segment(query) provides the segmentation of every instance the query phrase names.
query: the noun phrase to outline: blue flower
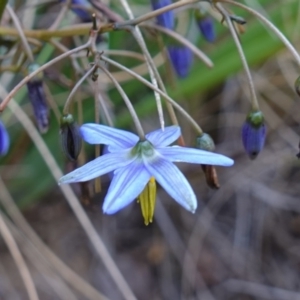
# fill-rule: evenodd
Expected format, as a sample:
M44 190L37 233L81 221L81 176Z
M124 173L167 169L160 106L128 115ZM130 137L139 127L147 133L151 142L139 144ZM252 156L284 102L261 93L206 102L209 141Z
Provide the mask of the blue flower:
M174 29L175 24L175 20L174 13L171 9L170 11L164 13L157 16L157 22L159 25L172 30L173 29ZM166 6L172 4L172 1L170 0L151 0L151 2L153 10L156 10Z
M222 155L213 153L198 149L175 146L168 146L180 136L180 128L177 126L166 127L164 131L157 130L147 134L145 140L141 141L138 136L129 132L101 125L91 123L82 125L80 129L81 134L84 140L91 144L107 144L109 153L103 155L62 177L59 181L60 184L84 181L90 180L107 173L114 171L114 175L103 204L103 211L107 214L113 214L129 204L140 195L152 176L161 185L172 198L186 209L192 212L196 211L197 205L196 196L187 180L181 172L172 162L183 162L214 165L229 166L233 165L233 160Z
M9 136L7 131L4 125L0 119L0 156L5 156L8 151L9 146L10 142Z
M175 71L178 76L178 77L183 78L187 77L193 61L193 54L189 47L183 46L177 46L173 45L175 46L169 46L167 47L169 55L171 61Z
M209 16L207 16L197 20L197 24L199 29L203 36L207 41L211 43L214 42L216 37L215 34L214 26L212 18Z

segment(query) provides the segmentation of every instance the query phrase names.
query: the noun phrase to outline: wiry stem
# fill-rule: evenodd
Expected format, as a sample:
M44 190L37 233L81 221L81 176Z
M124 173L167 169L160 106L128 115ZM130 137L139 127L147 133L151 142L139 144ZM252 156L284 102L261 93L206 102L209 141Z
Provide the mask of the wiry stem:
M249 67L244 53L242 47L231 19L229 15L225 9L219 4L217 4L218 9L222 12L235 43L245 71L246 72L247 80L248 81L251 98L251 102L252 108L253 111L257 111L259 110L259 106L257 98L253 81Z
M130 113L136 128L138 134L141 140L143 140L145 139L145 135L141 124L139 119L131 102L121 86L118 82L107 69L99 65L99 66L102 70L111 80L115 86L118 90L122 97Z
M167 100L167 103L170 103L174 108L178 110L178 112L182 114L192 126L195 130L200 136L204 133L203 132L201 128L198 124L181 106L169 96L158 88L145 79L128 68L104 56L101 56L101 60L105 61L110 64L116 66L116 67L125 71L144 84L158 93Z
M91 38L87 43L83 45L68 51L56 57L47 63L41 66L36 70L33 72L29 74L20 82L16 85L4 99L1 103L0 106L0 112L4 110L4 109L8 103L17 92L23 86L35 76L40 72L46 69L61 60L75 53L85 49L89 47L91 43Z
M284 44L288 49L294 57L300 67L300 56L295 48L291 43L279 29L271 22L258 12L247 6L237 2L230 0L222 0L222 2L231 4L242 8L252 14L260 20L272 31L273 31Z
M69 109L73 99L74 94L75 94L82 83L96 70L97 66L95 65L93 65L80 79L73 88L68 97L66 101L64 106L63 113L65 115L69 113Z
M201 60L209 67L212 68L213 66L213 62L207 57L205 53L204 53L199 49L192 43L187 39L176 32L164 27L154 24L142 24L141 27L151 28L155 29L171 37L182 44L187 47Z
M11 233L4 220L3 219L1 211L0 213L0 232L17 266L25 286L30 300L39 300L39 298L35 287L30 273L22 255L18 247L16 242Z
M9 4L7 4L6 8L11 17L18 32L21 40L24 47L24 49L28 58L31 62L34 62L34 59L32 51L26 38L23 30L19 20L12 8L11 8Z
M107 249L104 243L94 227L90 220L81 206L79 201L75 194L69 185L61 185L60 188L87 236L109 273L125 299L130 300L134 300L136 298L121 273ZM57 182L63 175L56 161L35 127L29 118L15 101L11 101L10 104L10 108L20 123L27 129L27 133L33 141L48 167ZM2 94L6 94L4 89L0 84L0 90Z

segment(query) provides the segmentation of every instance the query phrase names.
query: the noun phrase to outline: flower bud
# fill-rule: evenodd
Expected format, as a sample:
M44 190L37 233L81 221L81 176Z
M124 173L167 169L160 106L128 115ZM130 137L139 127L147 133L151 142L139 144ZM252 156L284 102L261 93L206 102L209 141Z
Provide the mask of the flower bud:
M82 139L80 134L79 129L72 115L70 114L66 114L68 115L64 115L61 119L60 131L60 135L61 145L63 152L69 160L74 161L76 160L80 152L82 144Z
M184 78L188 76L190 68L192 64L193 60L193 55L190 49L190 48L183 46L178 46L172 45L174 46L168 46L168 53L174 69L176 73L179 78Z
M211 165L201 165L203 171L205 175L207 185L211 188L215 189L219 189L220 187L218 180L217 172L215 167ZM197 137L196 142L196 147L203 150L210 151L214 151L215 149L215 145L213 140L209 134L205 133L204 133L199 137Z
M295 87L296 92L300 97L300 75L296 80L294 85Z
M212 43L213 42L215 41L215 32L213 20L210 16L202 13L201 12L200 10L195 10L195 16L198 27L203 36L207 41Z
M174 13L171 9L171 11L166 12L157 16L157 22L159 25L169 29L173 30L175 25L175 20ZM151 2L153 10L156 10L166 6L172 4L172 1L170 0L151 0Z
M43 76L42 71L33 78L28 82L27 81L27 86L29 99L33 108L34 113L36 121L38 128L41 133L46 133L48 129L49 125L49 111L44 90L43 81L42 82ZM29 74L39 68L39 64L31 64L28 68Z
M213 140L209 134L205 133L204 133L199 137L197 137L196 142L196 146L199 150L200 149L208 151L214 151L215 149L215 145Z
M71 10L80 18L82 22L92 22L92 15L85 9L84 9L77 7L72 7ZM88 8L90 6L88 1L86 0L72 0L71 3L72 5L81 6L84 8ZM65 0L60 0L61 3L65 3L67 1Z
M0 119L0 156L2 156L6 155L7 152L9 147L10 141L8 133L4 125Z
M243 126L242 131L242 139L245 150L250 158L251 159L255 159L264 146L266 134L266 128L264 122L264 117L261 111L255 111L257 112L253 112L249 113Z

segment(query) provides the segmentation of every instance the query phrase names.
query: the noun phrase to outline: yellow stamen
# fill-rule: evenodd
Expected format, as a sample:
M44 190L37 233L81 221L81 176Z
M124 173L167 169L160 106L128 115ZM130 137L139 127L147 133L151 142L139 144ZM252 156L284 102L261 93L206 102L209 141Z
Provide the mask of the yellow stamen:
M154 177L151 177L149 181L141 194L139 195L138 200L141 206L142 214L144 218L145 225L147 225L152 222L154 213L156 197L156 182Z

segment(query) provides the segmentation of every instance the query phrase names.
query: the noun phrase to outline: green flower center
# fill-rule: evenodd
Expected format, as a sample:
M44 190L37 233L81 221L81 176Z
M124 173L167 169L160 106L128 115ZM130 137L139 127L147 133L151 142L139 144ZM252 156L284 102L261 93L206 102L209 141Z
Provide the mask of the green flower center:
M136 145L131 151L132 156L137 156L140 158L143 156L150 157L154 155L154 148L152 144L147 140L143 141L139 141Z

